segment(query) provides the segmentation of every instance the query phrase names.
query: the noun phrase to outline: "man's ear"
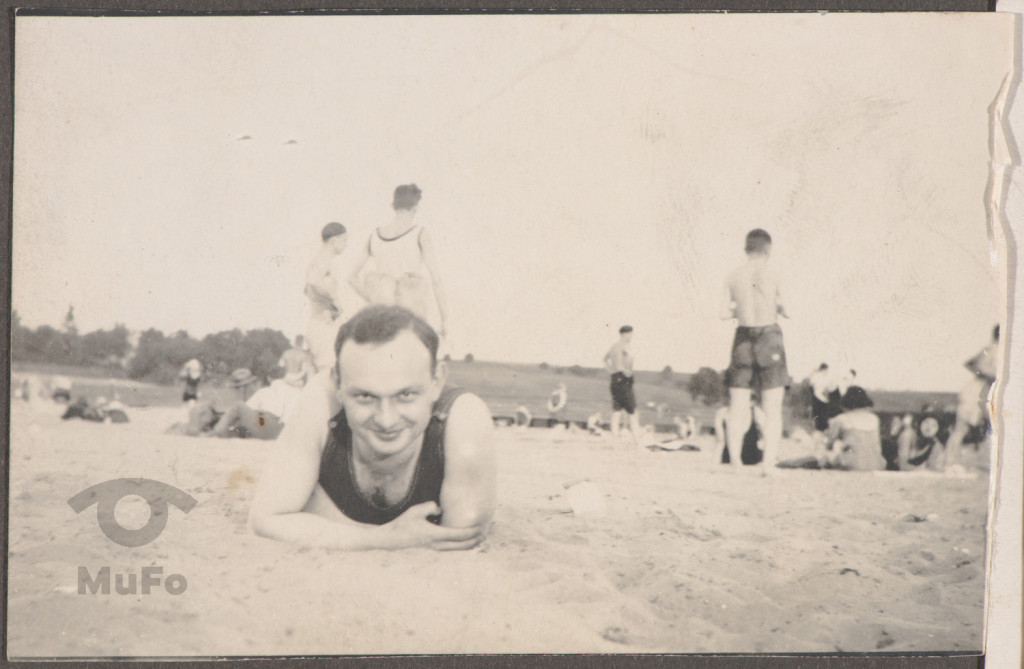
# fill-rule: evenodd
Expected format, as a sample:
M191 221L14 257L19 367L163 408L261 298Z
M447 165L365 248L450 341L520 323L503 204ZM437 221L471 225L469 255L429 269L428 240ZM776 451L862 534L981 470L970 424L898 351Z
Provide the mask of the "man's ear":
M447 365L444 361L438 361L436 364L433 378L438 396L444 387L447 381L449 371Z

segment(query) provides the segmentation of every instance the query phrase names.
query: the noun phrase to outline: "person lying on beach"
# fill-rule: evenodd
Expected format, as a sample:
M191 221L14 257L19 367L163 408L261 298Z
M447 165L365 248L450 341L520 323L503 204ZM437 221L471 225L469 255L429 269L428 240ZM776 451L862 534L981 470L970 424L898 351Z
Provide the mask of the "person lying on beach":
M349 550L425 547L441 550L467 550L481 543L495 506L495 458L491 413L479 396L446 386L447 366L437 360L438 335L423 319L401 306L373 305L363 308L340 328L335 346L337 367L329 373L320 372L307 385L298 408L269 456L250 510L250 527L257 535L287 542Z
M108 402L105 397L98 397L95 403L91 403L84 397L80 397L76 402L69 404L61 418L65 420L77 418L94 422L106 422L123 423L129 421L124 405L117 400Z
M257 389L260 381L248 368L239 368L232 372L229 383L238 392L240 399L228 405L226 409L219 410L210 402L199 402L190 409L188 423L178 423L168 429L166 433L193 436L207 435L221 437L253 438L267 440L276 439L283 429L286 417L292 413L301 396L301 390L282 379L275 380L269 386Z

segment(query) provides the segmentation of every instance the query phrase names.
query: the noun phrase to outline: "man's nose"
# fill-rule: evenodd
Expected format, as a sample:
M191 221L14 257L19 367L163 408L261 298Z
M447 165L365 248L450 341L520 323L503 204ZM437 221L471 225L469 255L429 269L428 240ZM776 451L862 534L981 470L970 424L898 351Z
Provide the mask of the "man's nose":
M377 412L375 416L375 420L381 428L387 429L395 426L400 420L400 416L395 402L388 398L385 398L380 400Z

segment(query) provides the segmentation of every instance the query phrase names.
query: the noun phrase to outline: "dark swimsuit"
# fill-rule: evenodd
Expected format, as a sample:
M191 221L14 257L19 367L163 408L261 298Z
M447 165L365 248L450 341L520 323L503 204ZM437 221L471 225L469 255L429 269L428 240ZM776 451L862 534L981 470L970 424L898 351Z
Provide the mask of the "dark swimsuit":
M423 444L409 490L401 501L392 506L380 506L357 488L352 467L352 435L344 411L340 411L331 419L329 436L321 461L319 476L320 485L345 516L358 522L380 525L392 521L414 505L430 501L439 502L444 473L444 442L446 422L452 403L465 391L458 388L445 388L433 406L431 419L423 435ZM432 518L431 522L440 523L440 517Z

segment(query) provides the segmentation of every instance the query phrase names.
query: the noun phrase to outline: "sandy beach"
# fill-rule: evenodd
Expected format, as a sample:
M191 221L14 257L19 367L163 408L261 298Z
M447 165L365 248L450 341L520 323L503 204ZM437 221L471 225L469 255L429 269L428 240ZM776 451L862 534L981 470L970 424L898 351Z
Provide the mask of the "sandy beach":
M767 479L717 466L709 437L697 452L638 452L608 439L553 430L499 429L499 505L489 537L481 547L463 554L426 551L343 553L284 545L247 533L246 516L267 443L163 435L162 430L182 416L182 409L132 409L132 422L116 426L63 420L20 404L12 405L8 630L10 657L523 652L873 652L976 651L982 648L987 472L971 480L922 475L790 470ZM96 523L95 506L76 515L66 500L90 485L121 477L148 477L179 487L199 502L189 514L171 508L166 531L149 545L128 549L107 540ZM148 565L187 578L187 590L174 596L160 586L146 595L78 594L78 568L84 566L94 575L108 565L112 574L137 574ZM605 511L580 515L571 511L566 485L586 479L599 491ZM117 507L124 526L141 526L149 515L140 499ZM787 441L783 456L796 454L797 445Z

